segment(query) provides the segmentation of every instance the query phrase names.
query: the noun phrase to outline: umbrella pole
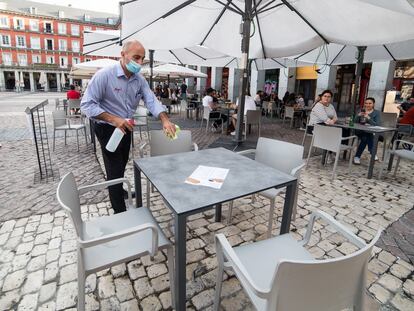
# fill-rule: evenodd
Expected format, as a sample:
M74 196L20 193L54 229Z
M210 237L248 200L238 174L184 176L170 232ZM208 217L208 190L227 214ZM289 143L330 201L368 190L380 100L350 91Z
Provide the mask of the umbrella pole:
M360 86L362 70L364 57L364 54L367 47L365 46L359 46L357 47L358 51L356 67L355 76L355 84L353 96L353 107L352 112L354 116L356 114L357 106L359 102Z
M245 0L245 10L243 18L243 29L241 49L242 55L241 63L240 68L242 71L242 75L240 79L241 89L240 87L239 96L238 115L236 129L235 142L239 145L243 140L243 127L244 115L245 97L248 85L248 59L249 55L250 33L250 28L252 17L252 0Z
M153 90L154 90L153 85L153 72L154 50L151 50L150 48L149 53L150 69L150 75L149 79L150 89Z

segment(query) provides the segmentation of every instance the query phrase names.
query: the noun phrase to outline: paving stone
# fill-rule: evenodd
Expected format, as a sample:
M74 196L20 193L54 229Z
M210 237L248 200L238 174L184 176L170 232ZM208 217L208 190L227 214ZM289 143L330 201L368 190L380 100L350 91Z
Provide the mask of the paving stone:
M60 254L60 250L58 249L51 249L53 250L48 250L46 253L46 262L49 263L58 259Z
M378 259L383 262L389 266L390 266L395 262L397 258L388 252L387 251L383 251L379 254Z
M159 295L159 297L158 297L161 303L162 307L163 310L167 310L171 308L171 293L169 290L168 292L164 292Z
M6 276L2 289L3 293L4 292L19 288L22 285L26 278L26 272L23 270L18 270Z
M144 266L143 266L137 261L133 261L127 264L127 268L129 276L132 280L136 280L138 278L142 278L140 277L146 276L146 272Z
M24 295L18 306L18 311L30 311L35 309L37 305L38 296L37 292L36 294Z
M154 289L151 286L147 277L137 279L134 283L134 289L139 299L142 299L154 293Z
M61 238L59 237L55 238L54 238L49 241L48 248L49 250L54 249L56 249L60 247L61 243Z
M63 266L60 270L60 274L59 283L60 285L71 281L77 280L77 264L71 264L69 265Z
M42 303L43 303L53 298L56 294L57 285L56 282L52 282L44 285L40 288L39 298L39 302Z
M126 271L126 266L124 263L122 264L111 267L111 273L115 279L116 278L125 275Z
M24 255L19 255L14 257L12 263L13 267L13 271L19 270L25 268L28 262L30 261L31 257L29 254L22 254Z
M140 304L142 309L147 311L157 311L162 310L162 306L159 300L156 296L150 296L142 300Z
M410 311L414 310L414 302L399 294L396 294L392 300L391 299L391 304L399 310L402 311Z
M47 283L56 279L58 279L57 278L59 271L58 264L56 260L55 262L47 263L44 273L44 279L45 283Z
M46 257L45 255L41 255L31 259L27 266L27 271L30 272L36 271L45 267L46 261Z
M26 254L30 252L33 248L34 243L32 242L28 242L30 243L24 243L19 245L16 250L16 255L22 254Z
M35 245L31 251L31 255L33 256L37 256L41 255L46 254L48 247L48 245L46 244L42 244L40 245Z
M93 311L100 310L100 306L98 301L95 295L91 294L89 294L85 296L85 310L88 311Z
M69 253L62 253L60 258L59 259L59 266L62 267L62 266L74 263L77 261L77 256L76 252L71 252Z
M129 300L133 298L134 298L134 293L132 285L130 280L126 277L119 277L121 278L117 278L114 280L116 291L116 295L119 301L122 302Z
M13 229L16 223L16 220L9 220L5 222L4 222L1 227L0 229L0 233L11 232Z
M381 286L377 284L373 284L370 288L369 291L374 295L376 299L383 303L386 303L392 296L391 292L388 291L388 290Z
M44 273L42 269L38 271L30 273L27 275L25 283L22 289L22 294L34 293L40 290L41 287L43 282L43 277Z
M138 303L136 299L134 299L132 300L126 301L121 303L120 308L121 311L139 311L139 307Z
M98 289L99 297L102 298L108 298L114 295L115 295L115 290L114 281L112 275L106 275L108 276L103 276L98 279Z
M56 310L62 310L67 308L74 307L76 306L77 288L77 282L71 282L62 285L58 287L56 302Z
M382 285L385 288L393 292L397 292L401 287L402 285L402 281L397 278L393 276L388 274L383 274L378 281L378 283Z
M151 286L155 291L157 293L163 292L164 291L169 288L170 288L169 275L170 274L165 274L158 277L151 279Z
M97 279L96 274L91 274L87 276L85 283L85 292L87 293L91 293L95 291L97 283Z
M410 279L408 279L404 282L403 287L403 289L406 294L412 297L414 297L414 280Z
M49 311L56 310L56 303L54 301L50 301L50 302L45 303L38 307L37 311Z
M393 275L400 279L404 279L408 277L412 272L404 266L399 264L395 264L391 266L390 271Z
M156 264L149 267L148 267L147 271L148 277L152 279L168 272L167 268L165 264Z
M373 272L377 274L382 274L388 270L389 268L389 266L375 258L374 258L369 262L368 267L368 269Z
M116 297L110 297L112 298L102 300L101 303L101 308L99 308L103 311L116 311L120 310L120 303Z
M75 240L66 240L62 242L61 247L61 252L64 253L76 251L77 247L77 241Z

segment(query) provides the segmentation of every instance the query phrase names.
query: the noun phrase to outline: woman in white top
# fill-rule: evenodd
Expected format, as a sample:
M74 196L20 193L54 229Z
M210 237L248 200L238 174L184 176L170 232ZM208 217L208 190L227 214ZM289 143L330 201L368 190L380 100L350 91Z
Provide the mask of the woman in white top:
M331 103L331 101L333 94L330 90L324 90L321 95L321 100L314 105L311 112L309 121L309 125L322 124L322 123L327 124L335 124L337 120L337 115L335 109Z

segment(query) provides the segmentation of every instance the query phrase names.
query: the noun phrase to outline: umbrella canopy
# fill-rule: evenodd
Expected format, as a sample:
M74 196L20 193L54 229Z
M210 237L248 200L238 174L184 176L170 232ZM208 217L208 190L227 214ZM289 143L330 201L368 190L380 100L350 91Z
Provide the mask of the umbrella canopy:
M75 78L79 78L90 79L99 69L116 64L118 61L112 59L108 59L102 58L104 59L99 59L87 62L79 63L74 65L70 73L70 76Z
M386 1L360 0L251 0L251 14L245 14L245 1L187 0L141 0L124 2L121 6L122 16L122 39L135 38L154 49L176 49L190 46L203 45L213 48L227 55L241 57L240 45L241 41L240 25L244 19L250 22L250 46L248 53L250 58L263 58L291 56L311 50L325 43L335 43L354 46L384 44L414 39L414 8L405 0L395 0L390 3ZM191 25L187 32L183 24L184 19L186 25ZM137 18L137 12L146 12Z
M153 68L153 76L155 77L186 78L194 77L195 78L207 78L207 74L185 67L173 64L164 64ZM150 68L146 67L141 70L141 73L147 78L150 74Z
M357 49L355 46L351 46L335 44L329 44L313 50L302 55L297 56L296 59L307 62L330 65L352 64L357 62ZM414 58L414 40L409 40L401 42L381 45L368 46L364 53L364 62L387 61L411 59Z
M45 86L47 83L47 78L45 72L42 71L40 74L39 81L39 85L40 83L41 87L45 87Z

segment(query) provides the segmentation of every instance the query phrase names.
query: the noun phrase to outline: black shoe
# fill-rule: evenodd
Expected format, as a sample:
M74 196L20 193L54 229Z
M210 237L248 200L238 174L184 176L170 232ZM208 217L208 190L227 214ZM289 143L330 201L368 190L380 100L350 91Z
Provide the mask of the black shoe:
M128 199L128 191L124 190L123 189L124 193L124 199ZM131 197L134 198L135 198L135 191L131 190Z

